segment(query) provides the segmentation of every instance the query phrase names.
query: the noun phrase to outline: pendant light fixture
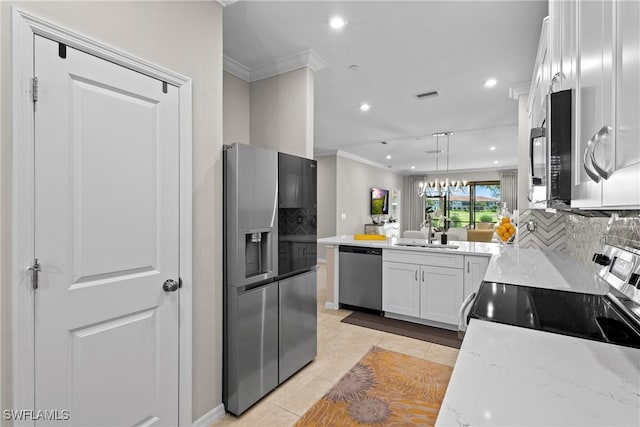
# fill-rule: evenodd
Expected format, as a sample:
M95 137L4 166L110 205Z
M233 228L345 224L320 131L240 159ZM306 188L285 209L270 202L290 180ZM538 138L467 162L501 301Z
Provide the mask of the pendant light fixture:
M434 197L449 196L454 192L467 192L467 186L468 182L466 180L452 179L449 178L449 166L450 144L450 138L453 132L452 131L432 134L436 137L436 178L432 182L424 181L419 183L417 191L419 197ZM445 136L447 137L446 144L446 174L444 180L438 179L439 167L439 157L440 153L439 142L439 138Z

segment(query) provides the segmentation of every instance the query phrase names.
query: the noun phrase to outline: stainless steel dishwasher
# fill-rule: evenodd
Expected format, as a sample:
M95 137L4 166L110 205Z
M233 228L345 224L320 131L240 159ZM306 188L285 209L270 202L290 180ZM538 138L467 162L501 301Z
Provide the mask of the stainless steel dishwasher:
M382 312L382 248L375 248L348 246L339 246L339 301L340 305L367 309Z

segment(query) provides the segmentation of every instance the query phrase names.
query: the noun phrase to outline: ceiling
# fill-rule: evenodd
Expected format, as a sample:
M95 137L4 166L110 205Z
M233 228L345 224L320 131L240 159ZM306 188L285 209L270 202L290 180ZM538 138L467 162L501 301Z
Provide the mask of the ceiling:
M517 166L517 101L509 97L509 89L530 82L543 18L547 15L547 1L410 1L406 2L358 1L337 2L317 1L241 1L224 8L224 54L249 68L257 68L310 48L329 65L315 73L315 109L314 150L317 156L342 150L402 174L435 172L437 155L425 152L437 149L434 133L451 131L449 157L450 170L504 169ZM349 23L340 30L332 30L327 21L334 15L342 15ZM439 91L439 97L417 99L416 94L435 90ZM483 83L490 77L497 79L497 85L488 89ZM438 170L443 171L446 164L445 153L441 153ZM362 113L358 107L364 102L371 104L371 110ZM446 149L446 137L439 137L440 149ZM348 69L353 63L358 66L357 72Z

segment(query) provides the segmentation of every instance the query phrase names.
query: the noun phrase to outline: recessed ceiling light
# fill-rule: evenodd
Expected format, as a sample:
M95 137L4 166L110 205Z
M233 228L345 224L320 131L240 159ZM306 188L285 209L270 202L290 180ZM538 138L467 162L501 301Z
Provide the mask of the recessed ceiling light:
M498 164L499 162L500 161L496 160L495 159L494 164Z
M496 147L494 146L492 146L490 147L489 148L490 151L495 151L496 149Z
M391 159L391 155L387 155L386 158L387 159Z
M361 111L367 111L371 108L370 104L366 103L362 103L359 108L360 108Z
M415 170L415 166L411 166L412 171L414 168Z
M484 85L489 88L492 87L493 87L497 84L497 80L494 78L489 78L489 79L485 81Z
M333 16L329 21L329 25L334 29L340 29L344 27L346 25L347 21L343 18L339 16Z

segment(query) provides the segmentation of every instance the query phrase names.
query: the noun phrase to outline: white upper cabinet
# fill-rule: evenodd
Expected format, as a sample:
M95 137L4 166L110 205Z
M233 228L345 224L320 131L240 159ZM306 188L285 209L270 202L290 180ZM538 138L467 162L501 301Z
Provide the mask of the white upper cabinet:
M578 40L576 105L575 103L576 135L572 151L573 159L572 207L592 208L601 206L602 194L602 178L594 167L592 159L597 146L605 143L609 146L614 144L614 133L612 127L614 122L613 97L613 74L612 65L613 43L613 26L612 3L608 1L577 2L577 28Z
M610 176L607 180L603 180L602 204L606 207L625 206L640 206L640 1L621 1L616 3L616 33L615 66L616 72L615 95L616 124L615 128L616 138L614 146L602 147L606 155L595 154L599 157L606 157L611 159L605 166Z
M640 62L640 32L637 25L640 20L640 5L635 1L623 1L600 0L596 1L567 2L561 13L570 15L570 3L575 10L575 33L569 19L562 19L562 36L570 42L571 34L575 34L577 50L575 73L575 137L572 152L572 207L600 209L637 209L640 205Z
M550 89L554 92L575 88L576 86L576 43L577 37L576 30L576 4L574 1L556 0L550 0L549 5L549 38L550 62Z
M560 26L565 31L561 31L561 40L560 45L561 51L560 56L561 90L571 89L576 87L577 31L577 3L573 1L560 1L561 7L561 15Z
M543 22L534 69L529 96L529 128L541 127L546 116L546 97L551 81L551 58L548 40L549 40L549 18L547 17Z

